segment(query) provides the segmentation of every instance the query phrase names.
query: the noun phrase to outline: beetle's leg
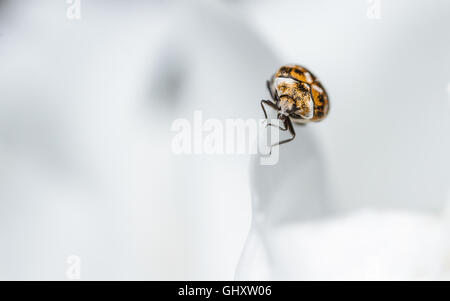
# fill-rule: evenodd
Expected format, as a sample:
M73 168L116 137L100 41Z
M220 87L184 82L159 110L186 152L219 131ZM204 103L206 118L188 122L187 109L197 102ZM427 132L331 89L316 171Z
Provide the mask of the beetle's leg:
M272 145L271 144L270 150L270 154L274 146L283 144L291 141L295 138L296 134L293 126L291 121L289 117L286 117L285 121L284 119L285 127L290 130L289 131L292 136L292 137L289 138L278 142Z
M266 100L261 100L261 106L263 110L265 117L265 119L268 119L268 116L264 106L264 104L266 104L273 108L274 110L278 110L278 109L274 103L270 101Z
M273 108L274 110L278 111L276 104L267 100L262 100L261 102L261 106L263 110L265 117L266 120L268 120L268 116L264 106L264 104L266 104ZM276 127L283 131L285 131L289 128L286 127L286 123L284 122L285 127L284 128L277 125L273 124L269 122L268 122L266 126L271 126Z
M267 124L267 126L270 126L278 128L282 131L287 131L288 129L287 124L286 126L286 121L284 120L282 120L284 127L274 124L270 123ZM286 118L288 118L287 116ZM280 118L279 120L281 120Z
M295 139L296 135L292 122L288 116L285 121L285 125L289 130L289 131L292 136L293 137L284 140L278 143L278 145L280 145L291 141Z
M276 126L268 122L268 116L265 108L264 105L265 104L269 105L272 108L277 111L278 110L277 106L273 102L266 100L261 100L261 106L263 110L265 118L267 122L267 123L266 127L270 125L271 126ZM284 130L286 130L285 128Z

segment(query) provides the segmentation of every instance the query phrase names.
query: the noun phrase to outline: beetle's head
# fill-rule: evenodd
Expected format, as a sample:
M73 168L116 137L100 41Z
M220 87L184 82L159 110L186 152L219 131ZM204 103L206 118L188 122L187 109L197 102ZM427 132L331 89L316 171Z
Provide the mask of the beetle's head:
M291 97L287 96L281 96L278 101L277 105L279 112L279 116L288 116L292 113L293 113L296 107L295 106L295 102Z

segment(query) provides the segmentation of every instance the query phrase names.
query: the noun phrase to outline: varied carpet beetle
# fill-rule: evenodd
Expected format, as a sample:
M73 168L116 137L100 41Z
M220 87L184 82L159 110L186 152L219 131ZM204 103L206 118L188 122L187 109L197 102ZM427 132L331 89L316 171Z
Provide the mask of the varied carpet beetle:
M278 112L277 117L285 127L277 126L284 131L289 130L292 137L275 144L273 146L285 143L291 141L295 138L295 131L291 122L302 124L321 121L327 116L329 109L329 102L327 93L323 86L311 72L304 67L297 65L287 65L280 68L267 83L272 100L262 100L261 104L266 120L268 117L264 105L265 104L271 107ZM272 124L268 123L267 125L275 126Z

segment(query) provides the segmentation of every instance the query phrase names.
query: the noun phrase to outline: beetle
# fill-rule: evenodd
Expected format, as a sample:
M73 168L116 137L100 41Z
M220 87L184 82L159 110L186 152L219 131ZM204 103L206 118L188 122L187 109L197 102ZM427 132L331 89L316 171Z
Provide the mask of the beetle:
M295 131L292 122L299 124L303 124L320 121L327 117L329 110L329 100L326 90L313 74L307 69L299 65L286 65L279 68L277 72L267 82L267 87L271 96L272 100L261 100L261 104L266 120L268 120L268 116L264 105L267 105L277 111L277 118L281 121L283 126L274 125L268 122L266 126L274 126L283 131L289 130L292 137L275 143L271 147L292 141L295 137Z

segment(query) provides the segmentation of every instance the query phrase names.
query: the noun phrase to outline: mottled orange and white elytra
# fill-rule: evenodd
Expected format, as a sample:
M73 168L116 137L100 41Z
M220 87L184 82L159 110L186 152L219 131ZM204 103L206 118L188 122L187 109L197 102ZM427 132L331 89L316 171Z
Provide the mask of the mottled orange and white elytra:
M323 120L327 115L329 110L329 102L327 93L322 85L310 71L304 67L297 65L287 65L281 67L272 77L268 83L268 87L280 115L288 116L293 121L299 123L307 123L313 121L315 122Z

